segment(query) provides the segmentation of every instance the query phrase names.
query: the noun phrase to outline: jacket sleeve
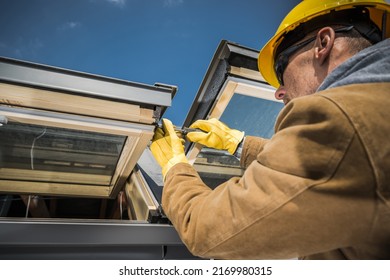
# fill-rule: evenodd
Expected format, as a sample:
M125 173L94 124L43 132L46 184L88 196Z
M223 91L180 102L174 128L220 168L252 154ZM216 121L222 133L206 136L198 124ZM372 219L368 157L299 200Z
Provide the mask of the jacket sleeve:
M246 169L249 166L251 162L255 160L257 156L263 149L265 145L269 140L264 138L251 136L246 136L244 142L243 148L240 160L240 164L242 168Z
M176 164L167 174L164 185L162 203L165 212L175 227L183 241L193 254L201 257L220 259L264 259L293 258L347 246L361 241L369 231L365 226L371 218L376 208L366 199L367 195L374 197L372 189L373 179L362 145L346 115L334 104L325 98L316 95L305 98L299 98L289 103L281 113L276 124L276 133L269 142L260 149L256 159L247 168L242 178L233 178L212 190L206 186L191 165L184 163Z

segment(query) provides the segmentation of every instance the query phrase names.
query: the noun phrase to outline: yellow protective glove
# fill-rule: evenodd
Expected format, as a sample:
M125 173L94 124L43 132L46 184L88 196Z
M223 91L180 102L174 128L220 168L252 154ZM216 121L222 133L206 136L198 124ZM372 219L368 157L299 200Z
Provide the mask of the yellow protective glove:
M163 179L165 177L170 168L176 164L181 162L188 163L188 161L184 153L184 139L179 138L176 133L173 126L171 121L167 119L163 119L162 124L163 128L157 128L154 135L150 149L152 153L156 160L162 168Z
M187 135L187 139L192 142L196 142L204 145L211 148L222 150L227 150L230 154L234 154L239 144L242 140L244 136L244 132L230 128L219 120L214 118L207 120L199 120L194 122L190 127L191 128L199 129L204 132L189 132Z

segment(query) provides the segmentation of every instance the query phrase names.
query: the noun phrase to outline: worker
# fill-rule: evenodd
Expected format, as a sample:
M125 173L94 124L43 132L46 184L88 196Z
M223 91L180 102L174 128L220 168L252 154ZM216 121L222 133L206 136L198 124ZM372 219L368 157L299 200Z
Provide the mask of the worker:
M241 178L233 178L213 189L206 186L184 155L183 140L176 135L172 123L165 118L162 129L158 129L151 146L151 151L162 168L164 180L162 207L185 244L193 254L204 258L229 259L390 259L390 38L390 5L382 0L303 0L285 17L276 33L260 51L258 62L260 71L267 82L277 88L275 96L286 103L275 123L275 133L271 139L253 137L229 127L215 119L195 121L190 127L203 130L187 134L188 140L218 149L223 149L240 157L240 162L245 171Z

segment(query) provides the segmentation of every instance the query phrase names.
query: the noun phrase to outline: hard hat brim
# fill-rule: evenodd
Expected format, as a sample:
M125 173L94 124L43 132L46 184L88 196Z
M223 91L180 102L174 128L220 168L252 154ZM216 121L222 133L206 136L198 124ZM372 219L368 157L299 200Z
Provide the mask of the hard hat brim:
M311 1L303 1L294 8L285 18L274 35L264 46L261 50L258 57L258 68L261 74L269 84L276 88L280 87L274 68L274 64L275 52L283 38L286 34L294 29L301 24L319 16L326 14L333 10L341 10L350 9L359 6L368 7L368 8L375 18L374 20L377 24L382 20L378 13L378 12L383 13L383 11L390 13L390 5L382 1L377 1L335 1L331 4L325 5L321 7L316 6L316 8L310 7L307 4ZM390 37L390 17L387 21L387 31L386 38ZM300 17L297 17L296 13L300 13ZM291 21L290 14L294 14Z

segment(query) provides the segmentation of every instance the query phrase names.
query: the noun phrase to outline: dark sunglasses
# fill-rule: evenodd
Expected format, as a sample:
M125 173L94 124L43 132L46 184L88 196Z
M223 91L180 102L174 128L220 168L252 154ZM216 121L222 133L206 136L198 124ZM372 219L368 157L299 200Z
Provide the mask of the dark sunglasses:
M297 44L287 48L278 55L275 61L274 66L274 70L276 74L278 82L282 86L284 85L283 76L283 74L288 64L290 56L300 49L307 45L313 41L314 41L317 36L317 35L313 37L303 41ZM347 32L353 29L355 27L353 26L347 26L349 27L344 27L336 29L333 30L336 32Z

